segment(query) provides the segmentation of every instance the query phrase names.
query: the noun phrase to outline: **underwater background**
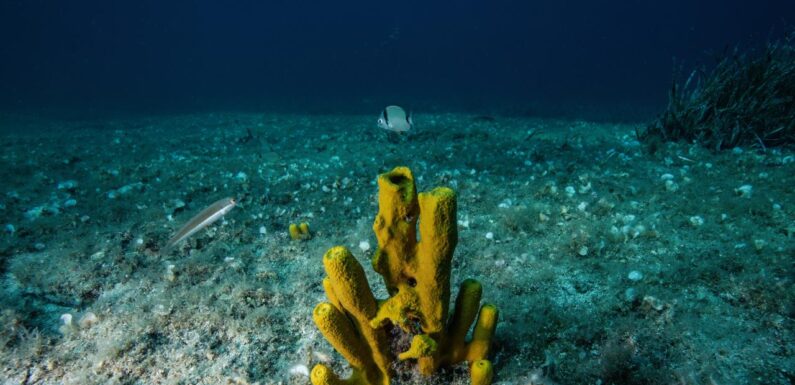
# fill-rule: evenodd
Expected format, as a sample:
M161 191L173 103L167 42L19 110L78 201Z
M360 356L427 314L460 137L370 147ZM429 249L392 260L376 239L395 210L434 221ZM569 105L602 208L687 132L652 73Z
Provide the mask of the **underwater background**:
M0 10L0 384L167 384L334 385L332 371L353 385L795 384L795 1L440 1L436 2L182 1L4 1ZM358 313L349 301L375 297L411 310L370 326L379 302ZM430 332L430 312L420 311L397 292L439 305L443 331ZM413 337L429 335L439 344L420 357L395 358L412 347ZM339 272L324 256L337 245L350 250L344 266L362 266ZM383 339L357 350L363 366L343 351L371 332ZM466 340L449 337L461 318L474 325ZM398 254L392 242L405 246L391 277L382 262ZM482 297L465 294L473 279L482 284ZM418 226L420 248L443 239L434 251L414 251ZM341 316L331 322L317 316L321 308ZM416 295L428 284L450 288ZM440 358L429 375L423 359ZM471 320L457 311L470 308Z
M3 109L71 108L98 113L109 110L149 111L241 109L304 112L378 112L386 102L426 109L491 110L533 115L588 114L616 117L653 117L664 104L673 68L681 65L688 70L715 61L708 53L719 53L734 46L757 47L791 29L795 5L789 0L745 1L674 1L641 2L536 1L374 2L241 1L230 4L209 1L63 2L33 1L4 1L1 5L0 81L5 91L0 96Z

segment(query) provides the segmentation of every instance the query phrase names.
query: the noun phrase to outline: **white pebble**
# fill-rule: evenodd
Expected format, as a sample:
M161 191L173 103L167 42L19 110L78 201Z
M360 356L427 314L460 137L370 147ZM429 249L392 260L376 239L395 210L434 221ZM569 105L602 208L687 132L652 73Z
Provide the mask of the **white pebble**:
M264 226L260 226L259 230L259 234L261 235L265 235L267 232L266 227Z
M751 198L753 189L752 185L747 184L741 186L734 190L736 194L743 198Z
M690 224L696 227L702 226L704 223L704 219L700 216L691 216L689 219Z
M572 186L567 186L564 191L565 191L565 194L569 197L573 197L576 192L575 188Z
M175 265L171 264L168 264L166 268L166 274L165 272L164 277L167 281L171 282L175 281L176 277L175 269Z
M173 199L173 210L171 211L176 211L177 209L181 209L185 207L186 205L186 204L183 200L179 199L175 199L174 201Z
M292 366L289 370L289 373L293 375L300 375L308 377L309 375L309 370L307 366L302 364Z
M494 238L494 236L493 232L487 232L485 235L486 239L491 240L495 239Z
M324 352L317 351L313 351L313 354L316 359L322 362L327 363L331 363L332 361L332 357L328 354Z
M64 323L62 324L66 326L70 326L72 325L73 317L71 314L67 313L60 315L60 320Z
M369 242L365 240L364 241L360 241L358 247L364 252L368 252L371 248L371 246Z
M635 270L628 272L628 279L635 282L639 281L643 278L643 274L639 271Z
M59 190L72 190L76 188L78 184L77 181L73 180L66 180L68 181L59 182L57 186L58 191Z

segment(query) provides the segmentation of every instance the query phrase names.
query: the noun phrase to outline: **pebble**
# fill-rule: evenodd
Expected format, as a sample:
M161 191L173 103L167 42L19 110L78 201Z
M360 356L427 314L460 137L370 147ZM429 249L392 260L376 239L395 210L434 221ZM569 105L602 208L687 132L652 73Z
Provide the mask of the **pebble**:
M58 183L57 188L59 190L73 190L77 187L78 183L74 180L67 180Z
M79 325L81 329L88 329L99 321L97 316L92 312L87 312L87 313L83 315L79 322Z
M173 210L171 211L176 211L176 210L185 208L186 204L183 200L179 199L175 199L174 201L173 199Z
M289 373L293 375L300 375L308 377L309 375L309 370L307 366L302 364L292 366L289 370Z
M747 198L745 199L751 198L753 190L753 189L752 185L747 184L741 186L734 190L736 194L743 198Z
M60 315L60 320L62 321L63 325L67 326L71 326L73 321L73 317L71 314L67 313Z
M42 206L38 206L28 210L24 213L25 217L29 219L29 220L33 220L38 218L43 215L44 209Z
M638 297L637 290L634 288L629 288L625 290L624 295L624 299L628 302L634 302L637 298Z
M643 280L643 275L640 271L634 270L632 271L630 271L627 276L630 281L636 282L641 280L642 278Z
M491 240L495 239L494 238L494 233L492 232L487 232L485 235L486 239Z
M703 225L704 223L704 219L700 216L691 216L689 219L690 224L695 227L698 227Z
M371 246L369 242L367 241L360 241L358 247L364 252L366 252L370 250L371 248Z
M176 280L175 266L174 264L170 264L166 266L166 272L164 275L164 277L167 281L172 282Z

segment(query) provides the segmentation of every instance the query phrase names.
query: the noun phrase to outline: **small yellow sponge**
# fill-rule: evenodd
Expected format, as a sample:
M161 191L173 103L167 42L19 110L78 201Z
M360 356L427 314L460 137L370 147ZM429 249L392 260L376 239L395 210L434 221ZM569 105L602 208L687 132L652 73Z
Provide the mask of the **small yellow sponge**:
M471 385L490 385L492 381L493 373L492 366L489 360L479 360L474 362L471 366Z
M309 225L305 222L298 224L290 224L289 228L289 232L291 239L296 240L306 240L311 238L311 234L309 229Z

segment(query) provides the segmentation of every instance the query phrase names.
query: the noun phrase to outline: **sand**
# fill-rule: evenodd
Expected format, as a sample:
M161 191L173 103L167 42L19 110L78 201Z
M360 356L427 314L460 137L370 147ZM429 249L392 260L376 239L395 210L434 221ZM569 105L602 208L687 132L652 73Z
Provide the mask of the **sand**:
M0 226L0 384L309 384L306 371L322 361L344 373L347 364L320 335L311 319L311 309L323 300L321 255L331 246L346 245L361 260L378 298L387 294L368 261L377 243L370 227L377 211L376 175L399 165L411 166L420 191L446 184L458 193L459 241L453 264L452 287L470 276L484 283L484 300L498 305L501 311L492 358L496 371L495 384L791 384L795 379L793 320L795 313L795 152L787 149L738 149L716 153L688 143L667 143L651 154L635 138L636 124L454 114L416 114L413 135L394 139L375 127L376 116L210 113L193 115L130 117L87 121L3 116L0 138ZM169 237L189 218L217 200L232 196L240 204L222 219L165 254L162 249ZM405 369L393 384L467 384L466 367L455 367L429 379ZM295 242L286 234L290 222L309 222L313 238Z

